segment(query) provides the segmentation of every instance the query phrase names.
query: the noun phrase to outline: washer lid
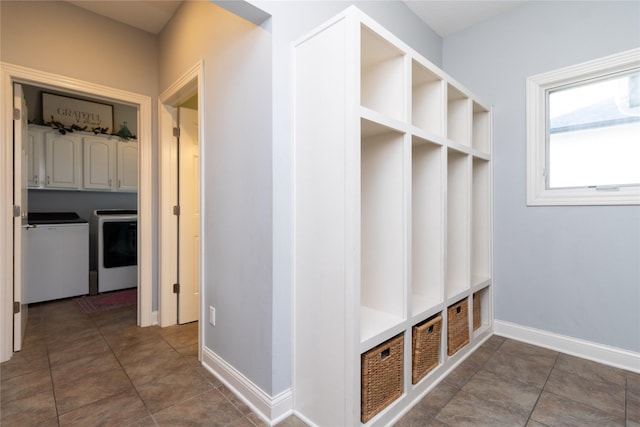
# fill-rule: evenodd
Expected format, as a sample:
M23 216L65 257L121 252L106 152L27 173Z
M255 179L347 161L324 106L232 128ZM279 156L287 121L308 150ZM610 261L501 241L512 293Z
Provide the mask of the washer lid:
M95 210L93 214L97 216L121 215L137 215L137 210L135 209L106 209L102 210Z
M82 218L80 218L78 214L74 212L28 212L28 223L33 225L44 224L60 224L83 223L87 223L88 221Z

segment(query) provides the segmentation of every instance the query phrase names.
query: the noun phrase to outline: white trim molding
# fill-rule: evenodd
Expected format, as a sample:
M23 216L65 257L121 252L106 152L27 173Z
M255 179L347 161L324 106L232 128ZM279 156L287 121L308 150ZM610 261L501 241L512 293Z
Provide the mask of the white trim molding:
M640 353L617 348L554 333L524 326L504 321L494 320L494 334L546 348L567 354L618 368L640 373Z
M160 94L158 101L158 151L159 171L158 186L159 223L158 240L158 290L159 326L164 327L175 325L178 320L178 305L177 294L173 293L173 284L176 283L178 274L176 260L178 255L177 238L177 223L172 210L173 206L178 204L177 193L178 173L177 169L178 149L177 143L172 131L177 122L177 107L194 94L197 94L198 104L198 141L205 141L204 96L204 63L202 59L197 62L172 84ZM201 291L199 305L199 319L206 319L203 306L204 290L202 285L205 281L204 256L204 240L200 238L199 287ZM202 236L205 214L203 200L205 200L204 185L201 179L198 196L200 216L199 231ZM204 170L206 144L200 143L199 170ZM203 342L203 337L199 335L199 342Z
M224 384L241 400L247 405L266 423L271 426L275 425L286 418L293 413L293 394L290 388L274 396L271 396L262 390L245 376L207 347L202 346L202 365Z
M545 171L546 167L546 116L547 104L546 95L548 90L587 79L640 68L640 47L613 55L532 76L527 79L526 86L527 166L527 206L559 205L640 205L640 186L625 186L610 188L568 188L548 189L546 185Z

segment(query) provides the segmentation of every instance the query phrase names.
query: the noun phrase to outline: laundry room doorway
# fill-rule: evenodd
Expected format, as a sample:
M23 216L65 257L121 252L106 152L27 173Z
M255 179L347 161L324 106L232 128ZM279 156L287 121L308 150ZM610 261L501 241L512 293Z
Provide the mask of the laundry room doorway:
M154 315L152 307L153 295L153 208L152 175L153 168L151 150L152 142L151 97L117 89L30 68L9 64L0 64L2 90L0 116L3 143L5 152L0 158L0 176L12 186L3 186L0 192L0 203L4 207L0 211L0 220L3 236L14 236L13 222L6 212L13 212L13 184L17 180L21 180L22 175L19 169L15 170L13 162L13 124L14 84L31 85L81 96L88 96L94 99L125 104L137 108L138 126L138 190L137 194L138 226L137 232L138 250L138 296L137 325L142 326L151 326L154 322ZM0 276L0 293L3 297L0 307L0 316L3 326L0 330L0 361L8 360L14 351L13 333L15 320L13 312L14 303L22 303L14 300L14 274L21 274L18 269L22 261L22 247L14 247L14 238L6 238L0 244L0 253L2 260L12 260L5 263Z

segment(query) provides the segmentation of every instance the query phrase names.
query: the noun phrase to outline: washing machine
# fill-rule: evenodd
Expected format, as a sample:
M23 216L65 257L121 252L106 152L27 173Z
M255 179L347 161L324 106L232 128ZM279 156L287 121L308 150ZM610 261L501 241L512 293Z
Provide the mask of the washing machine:
M94 211L91 218L90 231L92 246L90 253L92 265L95 265L97 273L97 289L99 293L136 287L138 278L137 263L137 210L125 209L103 209Z

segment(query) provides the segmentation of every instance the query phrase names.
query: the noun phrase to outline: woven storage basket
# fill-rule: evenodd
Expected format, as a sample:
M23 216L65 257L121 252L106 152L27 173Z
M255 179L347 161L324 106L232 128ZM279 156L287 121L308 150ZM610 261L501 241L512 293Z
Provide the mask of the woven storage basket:
M448 316L447 325L447 339L448 355L450 356L454 354L464 346L469 343L469 329L468 306L468 298L466 298L449 307L447 312Z
M438 365L441 339L442 318L440 315L412 327L412 384L416 384L429 372Z
M404 335L400 334L361 355L361 422L365 423L395 400L402 395L403 387L403 361Z
M477 330L481 325L482 314L481 313L481 295L480 291L473 294L473 331Z

